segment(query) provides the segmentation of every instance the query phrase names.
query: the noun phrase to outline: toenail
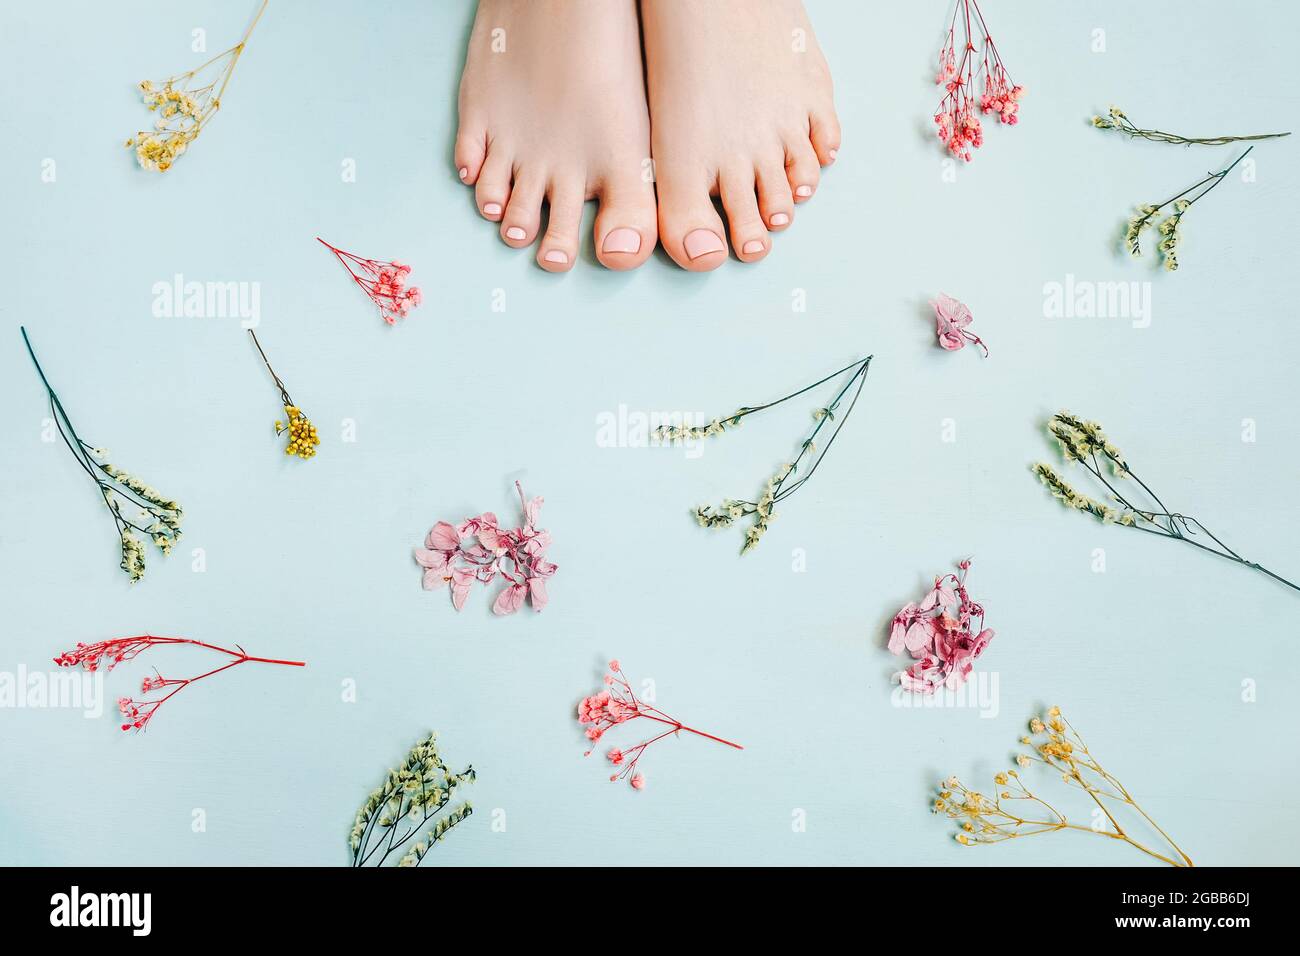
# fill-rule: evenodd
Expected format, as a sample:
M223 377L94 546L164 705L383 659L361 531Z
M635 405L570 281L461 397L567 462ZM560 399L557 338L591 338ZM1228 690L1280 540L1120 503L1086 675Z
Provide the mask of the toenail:
M468 167L461 167L458 171L459 178L463 180L467 179L468 175Z
M502 207L499 203L491 202L485 204L482 208L483 213L486 215L499 215L502 211Z
M801 185L795 190L795 195L802 198L806 198L811 196L813 192L813 188L808 185Z
M753 255L763 251L765 246L761 239L752 239L745 243L742 250L743 254L749 255Z
M526 231L522 228L517 226L512 226L506 230L506 237L512 240L517 241L524 239L526 235Z
M641 235L635 230L624 226L613 230L607 234L602 245L602 251L606 253L615 253L634 254L638 253L641 247Z
M838 149L832 149L828 151L828 156L832 162L833 161L836 160L838 153Z
M783 226L789 223L790 219L789 215L782 213L775 213L770 219L770 226Z
M720 237L712 231L705 229L695 229L684 237L683 244L688 257L693 260L708 254L725 251L725 246Z
M569 260L568 254L561 250L554 249L547 252L544 257L545 262L557 264L567 264Z

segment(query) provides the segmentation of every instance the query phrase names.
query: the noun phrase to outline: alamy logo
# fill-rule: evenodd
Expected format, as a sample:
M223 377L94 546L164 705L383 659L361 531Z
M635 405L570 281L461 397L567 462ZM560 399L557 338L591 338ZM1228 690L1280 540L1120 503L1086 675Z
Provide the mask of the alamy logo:
M99 718L103 712L103 694L104 676L102 671L93 672L60 670L55 672L29 671L24 664L19 664L15 671L0 671L0 709L82 709L86 718Z
M1108 318L1131 319L1133 328L1147 328L1151 323L1151 283L1147 281L1104 281L1077 280L1073 274L1066 274L1064 282L1052 281L1044 283L1042 292L1044 297L1043 314L1045 318Z
M260 323L260 283L244 281L186 281L183 274L176 273L171 281L158 281L152 287L153 300L152 313L157 318L238 318L242 328L254 329Z
M955 688L940 687L930 694L916 693L896 684L891 692L891 706L903 709L977 709L981 718L995 718L1000 711L999 676L997 671L980 671L972 674L968 680Z
M702 454L699 440L694 438L668 439L659 436L656 430L662 427L702 428L708 425L708 418L702 412L632 411L626 404L620 404L616 411L602 411L596 415L596 446L602 448L635 448L658 447L673 444L681 445L687 458L699 458Z
M131 927L134 936L149 936L151 929L151 893L81 893L78 886L73 885L69 893L58 893L51 897L50 924L55 927Z

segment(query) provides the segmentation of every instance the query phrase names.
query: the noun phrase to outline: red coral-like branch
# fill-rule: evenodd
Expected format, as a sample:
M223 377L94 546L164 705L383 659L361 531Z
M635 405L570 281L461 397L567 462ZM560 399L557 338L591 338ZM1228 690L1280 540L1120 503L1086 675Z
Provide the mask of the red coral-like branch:
M233 660L197 676L183 679L169 679L156 672L142 681L141 694L168 689L161 697L136 699L124 697L118 699L119 710L126 721L120 726L123 731L143 729L161 706L172 697L191 684L241 664L252 662L290 666L306 666L304 662L249 656L238 644L234 650L194 639L140 635L103 641L90 644L81 643L53 660L57 665L65 667L80 666L91 672L102 669L110 671L119 664L129 661L153 647L171 645L185 645L207 649L229 656Z
M418 287L406 285L406 278L411 270L410 266L397 261L385 261L366 258L344 251L317 237L318 241L331 250L353 280L377 306L381 318L389 325L394 325L398 318L405 318L411 309L421 304L422 295Z
M983 130L976 111L997 115L1001 123L1012 126L1018 123L1020 102L1025 92L1024 87L1013 83L991 36L976 0L957 0L952 21L939 55L936 83L947 91L934 117L938 137L952 155L968 162L973 158L970 150L983 145ZM957 53L957 39L959 26L965 31L960 58ZM981 79L983 86L977 96L977 82ZM978 51L975 38L982 38Z
M584 698L578 705L577 720L585 726L585 736L593 743L601 739L605 732L632 719L643 718L665 725L671 728L626 750L614 748L607 752L606 757L618 770L609 778L612 782L630 776L630 785L638 791L645 787L645 777L636 771L637 764L647 748L658 741L684 731L741 750L745 749L741 745L685 725L662 711L638 699L621 669L619 660L611 660L608 665L610 673L603 678L608 689ZM583 756L589 756L592 751L588 749Z

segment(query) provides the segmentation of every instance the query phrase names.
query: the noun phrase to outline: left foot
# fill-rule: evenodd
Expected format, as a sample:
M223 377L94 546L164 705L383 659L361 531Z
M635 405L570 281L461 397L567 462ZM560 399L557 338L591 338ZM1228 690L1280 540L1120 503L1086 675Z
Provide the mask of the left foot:
M764 259L771 247L770 233L789 227L797 204L810 199L818 185L820 168L835 161L841 134L834 108L830 72L799 0L648 0L641 7L657 191L660 241L677 264L691 271L711 271L727 258L726 232L710 198L719 195L727 217L731 243L739 259L748 263Z

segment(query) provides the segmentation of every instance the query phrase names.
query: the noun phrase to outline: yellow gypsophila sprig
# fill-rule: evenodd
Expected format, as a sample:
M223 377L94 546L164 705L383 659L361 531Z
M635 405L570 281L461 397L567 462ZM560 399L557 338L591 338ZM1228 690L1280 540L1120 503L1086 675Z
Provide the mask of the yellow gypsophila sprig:
M1123 784L1101 766L1058 707L1053 707L1043 716L1029 720L1029 734L1019 739L1029 749L1016 757L1017 768L995 774L992 796L966 787L956 775L940 783L931 811L945 816L957 823L956 841L965 846L987 845L1024 837L1067 830L1089 833L1128 844L1161 861L1177 867L1192 867L1192 861L1137 803ZM1032 790L1022 773L1037 765L1045 766L1069 788L1084 793L1098 822L1086 826L1072 822L1066 814ZM1134 813L1159 833L1166 845L1155 849L1140 842L1120 823L1119 816Z

